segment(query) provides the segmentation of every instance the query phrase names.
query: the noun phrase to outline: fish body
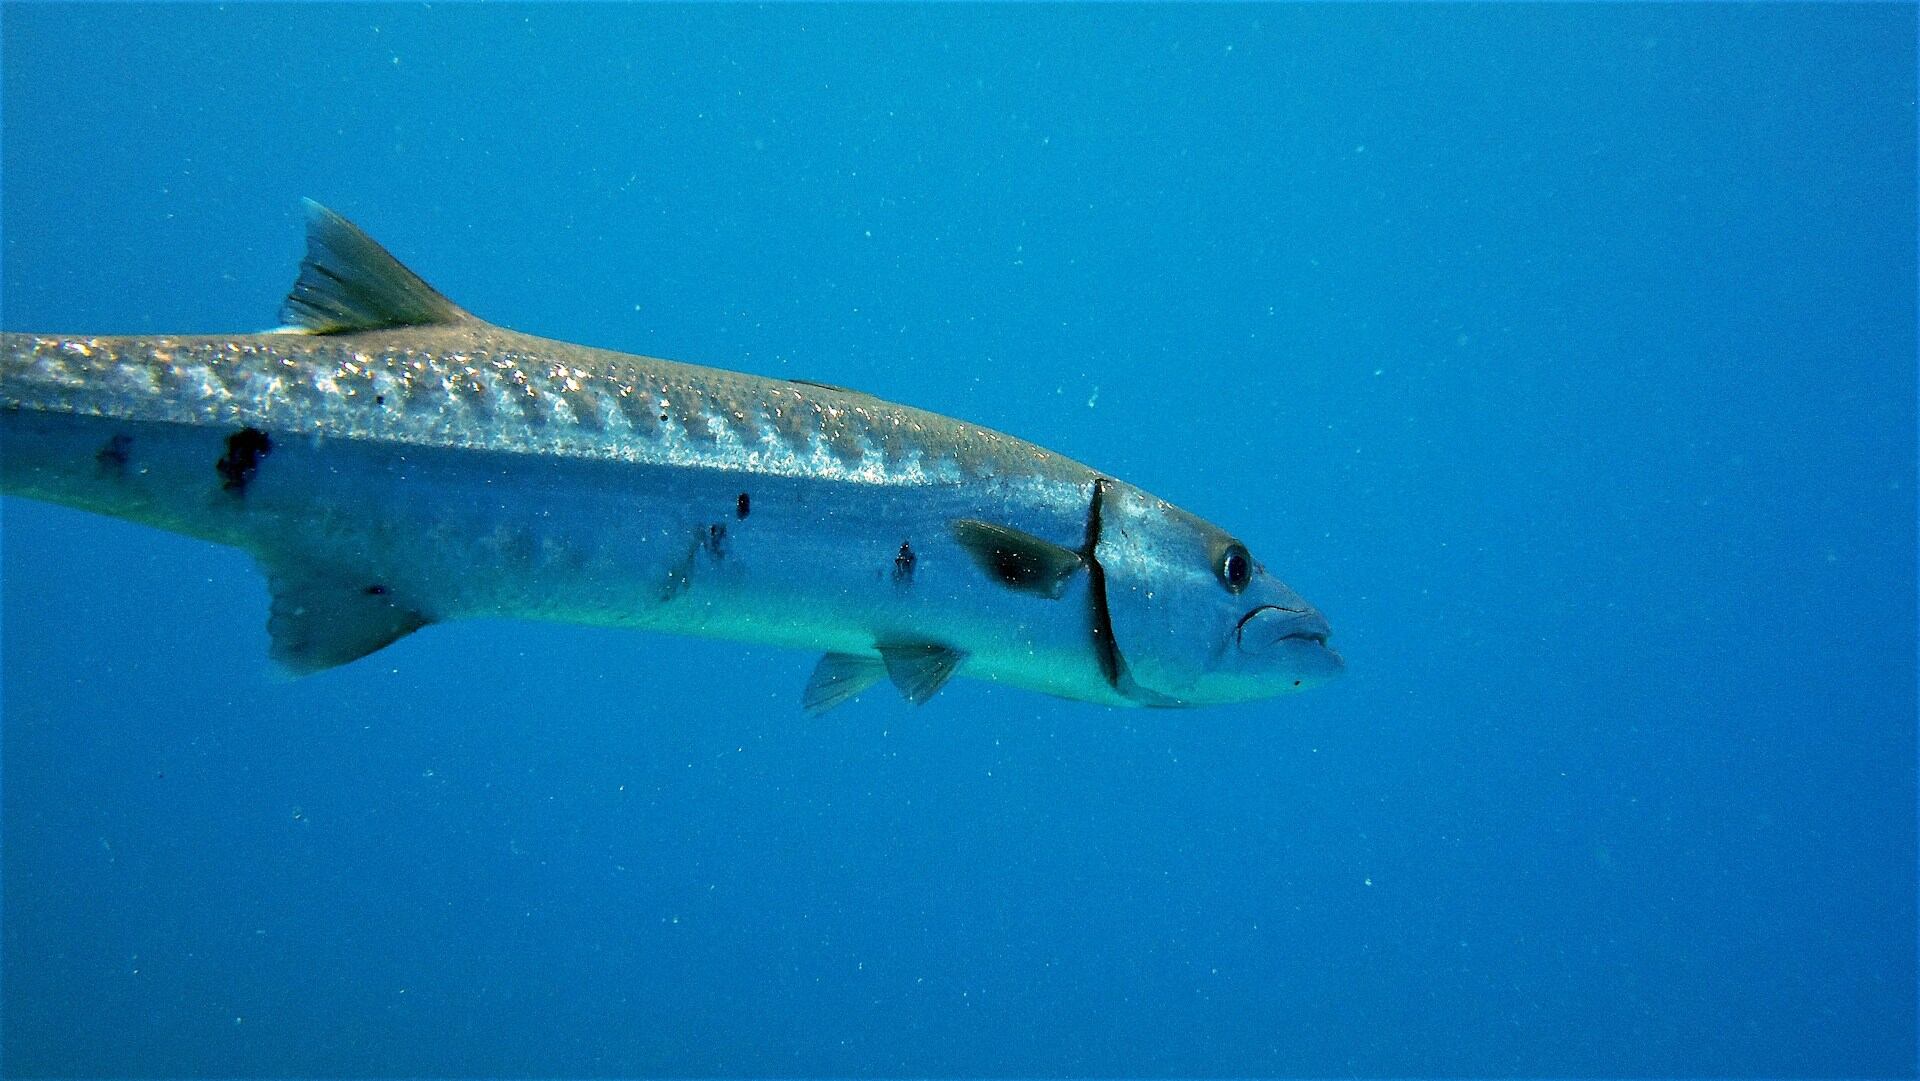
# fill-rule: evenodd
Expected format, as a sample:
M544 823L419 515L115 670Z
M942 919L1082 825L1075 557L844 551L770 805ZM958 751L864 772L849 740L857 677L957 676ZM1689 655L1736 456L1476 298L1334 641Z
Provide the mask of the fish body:
M1185 660L1145 684L1181 588L1158 569L1166 542L1200 540L1204 563L1244 549L1200 520L1058 454L985 428L834 387L734 373L533 337L490 324L454 307L343 218L309 203L309 252L277 333L224 336L0 335L0 483L8 493L65 504L244 549L259 562L272 588L271 655L297 673L345 664L435 621L498 616L641 628L822 651L804 704L825 710L885 678L918 703L956 673L1107 705L1187 705L1216 699L1225 685ZM1227 604L1232 633L1208 635L1215 675L1227 653L1298 653L1288 674L1256 681L1266 694L1338 672L1320 615L1276 582L1272 605Z

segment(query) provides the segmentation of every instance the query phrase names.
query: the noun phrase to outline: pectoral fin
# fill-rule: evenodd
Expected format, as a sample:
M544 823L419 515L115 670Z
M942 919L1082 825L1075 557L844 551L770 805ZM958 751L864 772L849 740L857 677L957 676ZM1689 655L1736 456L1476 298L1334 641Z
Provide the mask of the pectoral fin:
M377 651L433 621L407 604L382 583L311 570L281 571L268 570L272 599L268 624L271 658L296 675L306 675L341 665Z
M967 656L965 652L941 644L916 644L880 645L879 652L887 674L903 697L913 705L924 704L941 688Z
M953 536L979 567L996 581L1009 588L1053 599L1061 598L1071 577L1087 565L1079 552L1010 527L971 519L956 519L951 524Z
M853 698L886 676L887 670L881 659L876 656L828 653L817 664L803 692L803 708L810 715L817 716Z

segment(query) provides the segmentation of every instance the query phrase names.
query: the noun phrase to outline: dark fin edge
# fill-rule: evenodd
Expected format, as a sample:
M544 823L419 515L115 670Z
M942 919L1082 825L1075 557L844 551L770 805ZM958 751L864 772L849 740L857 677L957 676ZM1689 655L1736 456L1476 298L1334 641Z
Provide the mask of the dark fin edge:
M400 327L454 324L473 318L444 297L346 218L308 198L302 201L307 215L307 251L297 280L282 306L281 319L286 328L312 334L333 334Z

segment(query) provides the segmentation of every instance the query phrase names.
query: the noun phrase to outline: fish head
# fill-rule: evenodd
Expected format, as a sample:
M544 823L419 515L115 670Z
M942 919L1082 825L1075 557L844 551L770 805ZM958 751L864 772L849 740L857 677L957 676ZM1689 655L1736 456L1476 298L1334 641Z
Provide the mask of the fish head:
M1101 497L1095 558L1103 575L1106 612L1115 650L1114 686L1143 706L1191 706L1255 700L1315 686L1340 674L1345 662L1327 645L1331 630L1321 613L1263 566L1240 541L1214 525L1130 485L1105 480Z

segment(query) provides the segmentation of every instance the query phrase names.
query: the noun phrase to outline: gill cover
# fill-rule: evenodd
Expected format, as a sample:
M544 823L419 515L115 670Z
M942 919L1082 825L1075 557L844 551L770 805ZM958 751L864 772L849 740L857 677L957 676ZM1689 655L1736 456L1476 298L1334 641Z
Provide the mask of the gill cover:
M1322 683L1342 670L1341 658L1327 647L1328 626L1318 611L1266 570L1237 540L1212 524L1126 483L1102 480L1094 555L1103 575L1106 613L1115 655L1114 687L1144 706L1188 706L1258 699Z

